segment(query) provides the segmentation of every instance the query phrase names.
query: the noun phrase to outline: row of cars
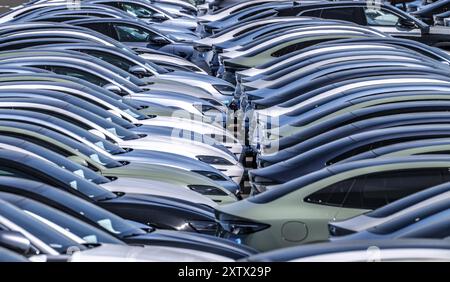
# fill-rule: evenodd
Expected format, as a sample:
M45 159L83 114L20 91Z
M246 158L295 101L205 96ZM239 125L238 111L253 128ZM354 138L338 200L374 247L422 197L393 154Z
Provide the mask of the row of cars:
M366 260L371 246L382 249L380 255L387 260L429 259L448 260L448 215L449 147L448 106L450 58L445 49L449 42L447 28L430 25L388 3L368 3L360 1L247 1L197 18L203 23L199 30L205 37L198 42L210 46L211 50L204 49L212 72L236 86L233 104L239 108L244 118L243 126L248 137L247 144L255 154L254 169L249 172L252 196L241 201L217 207L216 214L219 224L219 236L268 252L248 259L261 260Z

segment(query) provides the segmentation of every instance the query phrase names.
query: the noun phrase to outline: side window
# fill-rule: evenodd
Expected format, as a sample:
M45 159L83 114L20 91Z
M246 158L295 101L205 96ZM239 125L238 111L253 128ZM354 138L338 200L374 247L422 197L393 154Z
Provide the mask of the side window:
M371 8L365 8L364 11L367 23L367 25L372 26L395 26L399 23L400 18L392 13L384 10Z
M114 27L116 31L118 40L122 42L146 42L150 41L154 34L151 34L145 30L137 27L125 25L115 25Z
M349 208L362 209L375 209L405 197L412 194L448 181L450 177L448 169L437 169L419 169L401 170L368 174L345 180L338 182L320 190L308 196L304 200L311 203Z
M349 21L359 24L364 24L364 22L361 8L357 7L343 7L341 8L327 9L323 9L320 16L321 18L328 19L338 20Z
M136 5L131 3L122 3L122 10L123 10L129 14L139 18L150 18L155 12L145 7L140 5Z

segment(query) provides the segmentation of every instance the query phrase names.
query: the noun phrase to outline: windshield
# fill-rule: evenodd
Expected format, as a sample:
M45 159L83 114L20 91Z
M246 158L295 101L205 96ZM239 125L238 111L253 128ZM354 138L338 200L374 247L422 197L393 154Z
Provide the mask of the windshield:
M81 128L63 120L39 113L35 112L19 110L15 109L11 110L0 109L0 119L4 120L19 121L26 120L28 124L33 124L47 128L53 131L56 131L60 133L80 141L80 142L84 139L96 145L102 149L112 154L124 153L125 151L120 147L109 142L104 139L93 134ZM75 136L69 136L62 130L58 129L62 128L68 131ZM106 155L104 159L107 159Z
M79 176L89 181L99 184L108 183L109 181L108 179L90 170L67 159L66 157L71 155L69 154L57 154L52 151L54 151L59 152L58 150L52 150L45 149L48 148L53 148L52 144L50 144L45 142L39 143L45 146L45 148L29 142L23 141L24 138L19 139L5 136L0 136L0 148L4 147L6 149L12 149L11 147L17 148L17 150L24 150L28 153L34 154L47 160L59 166L60 167L78 175Z
M122 244L122 242L109 234L82 221L53 208L33 200L20 196L8 193L0 192L0 198L27 212L37 215L65 229L83 239L88 243L92 243L94 244L99 243Z
M38 238L59 253L64 254L71 247L75 247L83 251L86 247L79 244L53 229L48 226L35 218L27 214L21 210L6 202L2 201L0 205L0 219L1 217L5 218L34 236Z
M41 173L34 178L38 178L37 181L44 182L50 184L56 185L56 182L61 183L67 189L72 189L86 198L98 201L117 198L117 196L113 193L107 190L76 175L40 159L29 156L24 159L22 163L26 165L34 171L35 170ZM25 173L24 172L24 177L29 179L34 177Z

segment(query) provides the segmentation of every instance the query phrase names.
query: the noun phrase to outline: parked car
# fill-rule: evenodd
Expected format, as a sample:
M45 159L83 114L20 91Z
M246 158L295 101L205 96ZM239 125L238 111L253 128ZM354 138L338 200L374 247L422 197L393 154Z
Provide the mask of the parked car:
M420 19L426 23L430 25L433 25L437 23L434 20L434 15L440 14L449 11L450 7L450 2L446 0L442 0L431 3L422 7L418 10L411 13L414 16Z

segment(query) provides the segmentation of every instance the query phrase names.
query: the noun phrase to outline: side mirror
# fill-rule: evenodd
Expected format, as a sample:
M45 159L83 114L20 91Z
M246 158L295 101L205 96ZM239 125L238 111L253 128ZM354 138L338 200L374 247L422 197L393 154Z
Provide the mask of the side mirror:
M407 28L412 29L416 27L416 23L412 20L408 19L400 18L399 23L400 26L403 27Z
M122 93L122 89L118 86L114 84L110 83L111 84L107 84L102 87L107 90L117 94L121 94Z
M139 77L143 77L148 73L146 69L144 67L138 66L132 66L131 68L130 66L129 73L130 73Z
M159 36L155 36L151 38L151 40L152 42L157 44L160 45L165 45L170 43L165 37Z
M72 155L74 156L71 156L67 157L67 159L76 163L82 166L87 167L88 167L89 164L88 164L86 160L78 156Z
M163 14L159 13L155 13L151 15L151 19L158 21L163 21L167 20L167 17Z
M18 232L10 231L0 231L0 246L11 250L23 255L27 254L30 251L31 247L31 243L25 236Z

